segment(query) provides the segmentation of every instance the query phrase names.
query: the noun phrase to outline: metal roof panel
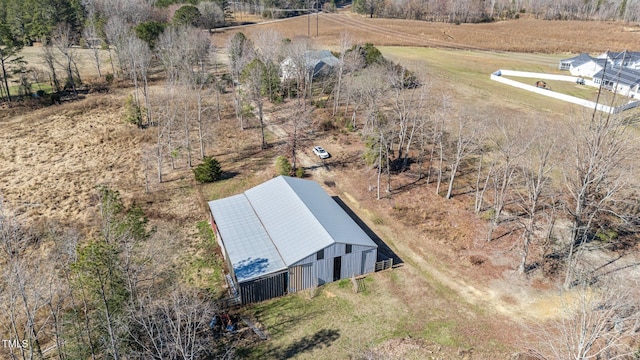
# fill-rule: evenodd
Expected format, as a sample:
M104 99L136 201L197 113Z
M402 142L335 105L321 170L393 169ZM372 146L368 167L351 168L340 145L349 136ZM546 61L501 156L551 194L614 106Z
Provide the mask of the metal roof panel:
M243 193L229 197L208 202L221 236L238 282L242 282L257 278L261 276L287 268L281 257L247 198Z
M301 200L299 196L288 184L284 177L279 176L244 192L264 225L272 240L282 256L285 264L290 265L332 244L334 241ZM308 194L308 196L317 196L317 194Z

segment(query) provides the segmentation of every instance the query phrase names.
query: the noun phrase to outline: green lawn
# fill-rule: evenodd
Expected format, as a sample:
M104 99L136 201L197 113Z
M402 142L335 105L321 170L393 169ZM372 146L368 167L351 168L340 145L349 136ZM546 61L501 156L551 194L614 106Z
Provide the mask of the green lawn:
M47 92L45 93L50 93L52 92L52 88L50 84L48 83L34 83L36 84L31 84L31 91L34 95L37 91L41 90ZM11 96L18 96L22 95L20 86L16 85L12 85L14 86L9 86Z
M573 82L550 80L544 80L546 83L549 90L587 100L592 101L596 101L598 94L598 89L594 87L583 85L579 85ZM516 77L510 76L503 76L506 78L526 84L531 85L535 85L536 81L541 80L537 78ZM616 96L615 102L615 106L619 106L627 103L630 99L624 96ZM601 94L601 99L606 101L603 102L608 105L613 94L610 92L606 91Z
M507 109L512 112L516 109L530 113L537 112L559 116L584 111L581 106L542 96L533 95L528 91L514 88L490 79L490 75L498 69L504 69L565 75L569 73L558 70L558 61L566 56L560 55L508 53L498 52L454 50L408 47L379 47L384 56L396 62L404 64L410 68L416 70L427 83L435 78L458 92L458 98L466 98L473 102L482 101L496 106L496 110ZM555 91L594 101L596 92L589 87L566 82L544 80ZM512 78L527 84L534 84L537 79ZM621 97L622 102L629 101Z
M248 308L250 315L258 321L261 327L265 329L270 339L255 346L240 348L238 354L240 358L253 359L282 359L294 357L298 359L338 359L357 358L364 351L390 339L419 338L444 346L456 348L469 346L463 338L458 335L458 327L462 325L451 319L445 319L440 316L437 309L411 308L410 304L399 302L391 291L394 283L401 286L406 283L403 272L395 271L372 274L364 279L366 290L358 293L353 292L350 280L344 280L328 284L317 289L304 291L257 304Z

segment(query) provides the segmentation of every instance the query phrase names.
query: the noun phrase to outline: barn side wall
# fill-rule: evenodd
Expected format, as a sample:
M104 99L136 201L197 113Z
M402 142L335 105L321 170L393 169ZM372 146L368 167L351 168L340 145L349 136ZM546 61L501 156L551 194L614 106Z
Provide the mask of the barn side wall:
M288 289L288 271L284 271L272 275L248 281L239 284L241 300L242 304L254 303L282 296L286 294Z
M346 254L346 245L342 243L336 243L324 249L324 259L317 261L317 252L293 264L289 268L290 277L289 286L289 292L294 292L332 282L334 278L334 258L341 257L341 266L340 279L348 278L373 272L375 268L375 263L377 256L377 248L368 246L352 245L352 253Z
M234 280L236 279L233 267L229 260L229 259L224 242L222 238L218 228L215 222L214 216L210 214L210 224L215 235L216 241L219 246L224 259L227 266L228 271L231 275Z

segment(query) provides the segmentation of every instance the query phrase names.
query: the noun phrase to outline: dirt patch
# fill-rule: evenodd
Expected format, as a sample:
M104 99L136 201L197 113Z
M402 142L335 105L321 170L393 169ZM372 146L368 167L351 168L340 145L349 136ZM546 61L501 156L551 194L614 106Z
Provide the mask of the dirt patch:
M430 344L424 341L424 340L409 337L405 338L388 340L371 351L371 355L391 359L431 359L447 357L457 355L456 352L437 344Z

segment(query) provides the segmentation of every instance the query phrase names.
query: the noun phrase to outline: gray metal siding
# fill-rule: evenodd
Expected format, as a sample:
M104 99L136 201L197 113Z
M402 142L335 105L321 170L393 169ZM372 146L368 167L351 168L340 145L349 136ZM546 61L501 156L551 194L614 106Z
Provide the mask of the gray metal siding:
M239 284L241 299L242 304L254 303L285 295L287 291L288 272L284 271L270 276L249 281Z
M360 253L361 257L361 274L371 273L375 271L375 266L377 259L377 249L371 249Z
M348 254L345 253L345 244L337 243L325 248L324 251L324 259L320 260L316 259L317 254L315 253L290 266L291 277L296 279L295 282L292 280L289 287L289 292L294 292L328 283L333 281L334 258L339 256L342 257L340 279L348 278L368 273L374 272L377 253L377 248L358 245L352 245L352 252Z

